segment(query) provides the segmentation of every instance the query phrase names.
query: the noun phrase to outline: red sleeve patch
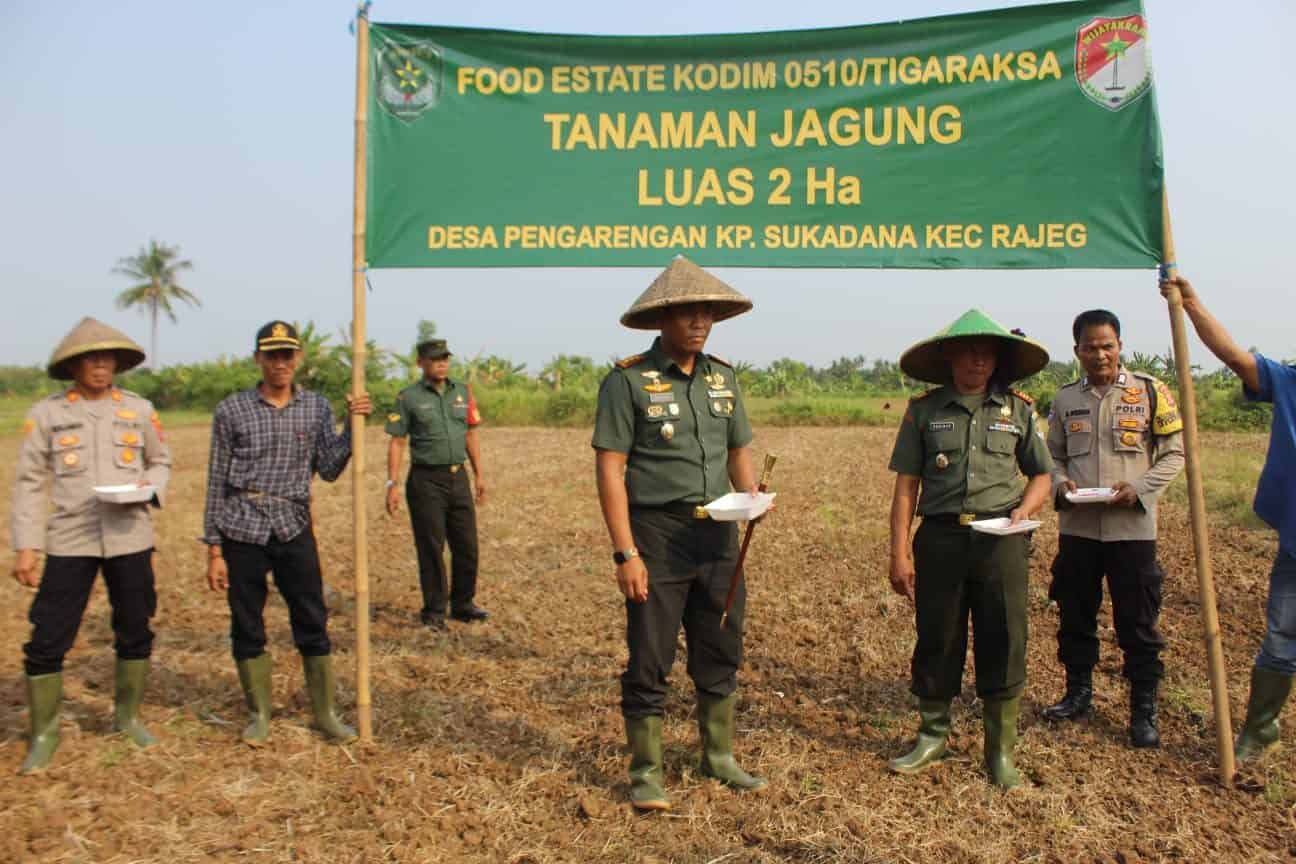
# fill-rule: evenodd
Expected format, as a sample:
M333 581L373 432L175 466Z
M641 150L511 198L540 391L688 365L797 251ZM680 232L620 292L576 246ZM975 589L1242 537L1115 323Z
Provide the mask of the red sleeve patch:
M474 427L480 424L482 419L474 396L470 387L469 392L467 415L467 422L470 427Z

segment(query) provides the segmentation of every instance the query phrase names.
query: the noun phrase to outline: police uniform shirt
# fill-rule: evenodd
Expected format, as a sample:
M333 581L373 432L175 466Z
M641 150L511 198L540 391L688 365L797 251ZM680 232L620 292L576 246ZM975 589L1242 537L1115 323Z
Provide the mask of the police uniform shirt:
M729 491L728 451L748 446L753 437L734 369L707 353L697 355L692 376L686 375L664 350L658 337L648 352L618 362L600 386L592 447L627 454L626 484L630 507L658 507L672 503L704 504Z
M1161 492L1183 469L1182 420L1169 388L1149 375L1121 370L1105 393L1101 393L1085 378L1058 389L1049 416L1048 446L1054 460L1053 481L1054 500L1058 503L1060 533L1102 541L1156 540L1157 501ZM1110 487L1121 481L1129 483L1139 498L1136 507L1110 507L1100 503L1077 505L1057 499L1068 479L1080 488Z
M1023 492L1022 474L1030 476L1050 473L1052 463L1030 398L1016 391L963 397L954 387L942 386L910 401L897 436L889 467L893 472L922 478L917 513L923 516L967 513L982 514L1007 512L1020 504Z
M469 429L480 424L481 418L470 388L464 384L446 379L440 391L425 378L401 391L392 412L388 414L385 432L394 437L410 436L411 464L427 466L462 465L467 459L465 435Z
M57 556L115 557L143 551L153 546L152 525L147 503L118 504L99 501L92 487L131 484L156 486L154 504L161 507L169 477L171 459L159 418L149 401L129 391L114 388L104 400L86 400L73 388L38 402L27 415L18 459L11 514L13 548L36 549Z

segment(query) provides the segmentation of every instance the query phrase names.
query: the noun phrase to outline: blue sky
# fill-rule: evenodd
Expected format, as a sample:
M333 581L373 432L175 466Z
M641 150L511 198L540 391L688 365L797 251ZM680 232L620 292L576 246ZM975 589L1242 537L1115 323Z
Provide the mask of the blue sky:
M0 139L0 164L7 166L0 230L7 288L0 363L43 363L57 340L83 315L95 315L146 341L147 320L112 304L125 283L110 268L153 236L180 246L196 267L184 283L205 301L202 309L181 308L179 325L162 325L159 355L164 364L249 352L256 327L273 317L313 321L333 333L350 321L350 283L354 42L346 27L355 6L341 1L250 5L124 0L113 3L22 3L7 12L8 48L0 59L0 105L8 130ZM1288 246L1296 200L1296 131L1282 87L1290 75L1281 62L1296 26L1296 5L1288 0L1254 0L1231 6L1197 0L1146 0L1179 264L1241 341L1279 357L1296 357L1294 259ZM1062 360L1069 356L1069 320L1082 308L1109 306L1124 320L1127 351L1163 352L1170 343L1166 314L1151 271L769 271L734 269L719 273L756 301L756 312L716 327L710 346L721 355L762 364L786 355L821 365L846 354L890 358L974 305L1040 339ZM407 349L418 318L432 318L459 354L499 353L538 368L555 353L586 354L600 360L641 350L645 337L615 323L656 270L376 270L369 302L369 332L384 348ZM842 26L1025 4L971 0L833 0L621 3L505 2L454 4L378 0L374 20L563 32L616 33L701 33Z

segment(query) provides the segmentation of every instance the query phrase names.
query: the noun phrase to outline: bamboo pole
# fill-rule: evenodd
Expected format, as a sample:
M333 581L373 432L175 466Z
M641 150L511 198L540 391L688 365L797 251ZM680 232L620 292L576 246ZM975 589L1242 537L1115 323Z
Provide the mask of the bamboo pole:
M362 4L357 15L356 38L357 45L354 168L352 371L351 393L356 397L366 392L365 372L367 359L365 295L366 241L365 235L367 167L366 152L369 28L367 4ZM366 501L365 496L365 417L353 414L350 419L352 440L353 516L353 539L355 574L356 688L358 733L361 743L370 743L372 739L370 680L370 623Z
M1205 501L1199 456L1200 452L1195 398L1181 293L1173 286L1167 296L1177 374L1179 381L1179 405L1183 426L1192 533L1199 587L1199 598L1212 695L1219 762L1220 783L1226 788L1232 788L1235 766L1225 669L1206 519ZM1163 193L1163 270L1167 278L1176 274L1175 251L1167 198Z

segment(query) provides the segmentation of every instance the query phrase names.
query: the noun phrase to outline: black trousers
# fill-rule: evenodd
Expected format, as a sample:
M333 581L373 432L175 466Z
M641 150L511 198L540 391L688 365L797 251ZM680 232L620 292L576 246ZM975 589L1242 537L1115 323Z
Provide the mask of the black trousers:
M972 622L976 693L983 699L1008 699L1021 694L1026 674L1027 619L1026 596L1030 542L1025 534L998 536L977 532L956 523L925 519L914 536L915 585L917 640L911 663L911 691L922 699L949 700L959 695L969 639L969 615Z
M1156 627L1162 600L1164 572L1156 560L1156 541L1101 541L1062 534L1059 538L1059 550L1052 566L1052 580L1049 596L1058 603L1060 618L1058 634L1058 660L1069 668L1090 669L1098 662L1097 616L1102 603L1102 581L1106 575L1117 639L1124 656L1123 676L1133 683L1155 683L1163 677L1164 668L1159 655L1166 642Z
M478 542L473 494L466 470L451 471L448 466L430 467L416 465L411 468L406 485L406 495L418 560L420 585L423 597L423 618L445 617L447 604L444 549L448 540L451 554L450 607L452 612L467 609L474 604L478 566Z
M272 571L276 587L288 606L293 639L298 650L305 656L323 656L331 653L331 645L327 633L327 611L324 601L320 564L312 526L290 540L281 542L273 538L265 545L245 543L222 537L222 550L228 569L229 586L227 596L231 614L232 653L236 661L252 659L265 653L264 609L268 592L266 573Z
M62 670L64 657L73 645L89 599L96 573L102 569L112 611L111 622L114 633L114 650L119 660L149 659L154 635L148 624L157 609L151 556L153 549L109 558L47 555L40 585L29 612L32 629L30 640L23 646L26 674L32 676L56 673Z
M648 599L641 604L626 600L628 664L621 678L622 714L629 719L663 714L667 679L673 665L680 626L684 627L688 656L687 670L698 692L722 698L736 691L736 676L742 657L746 583L740 586L724 630L718 624L737 559L738 548L736 523L696 519L659 510L631 510L630 518L633 537L648 572Z

